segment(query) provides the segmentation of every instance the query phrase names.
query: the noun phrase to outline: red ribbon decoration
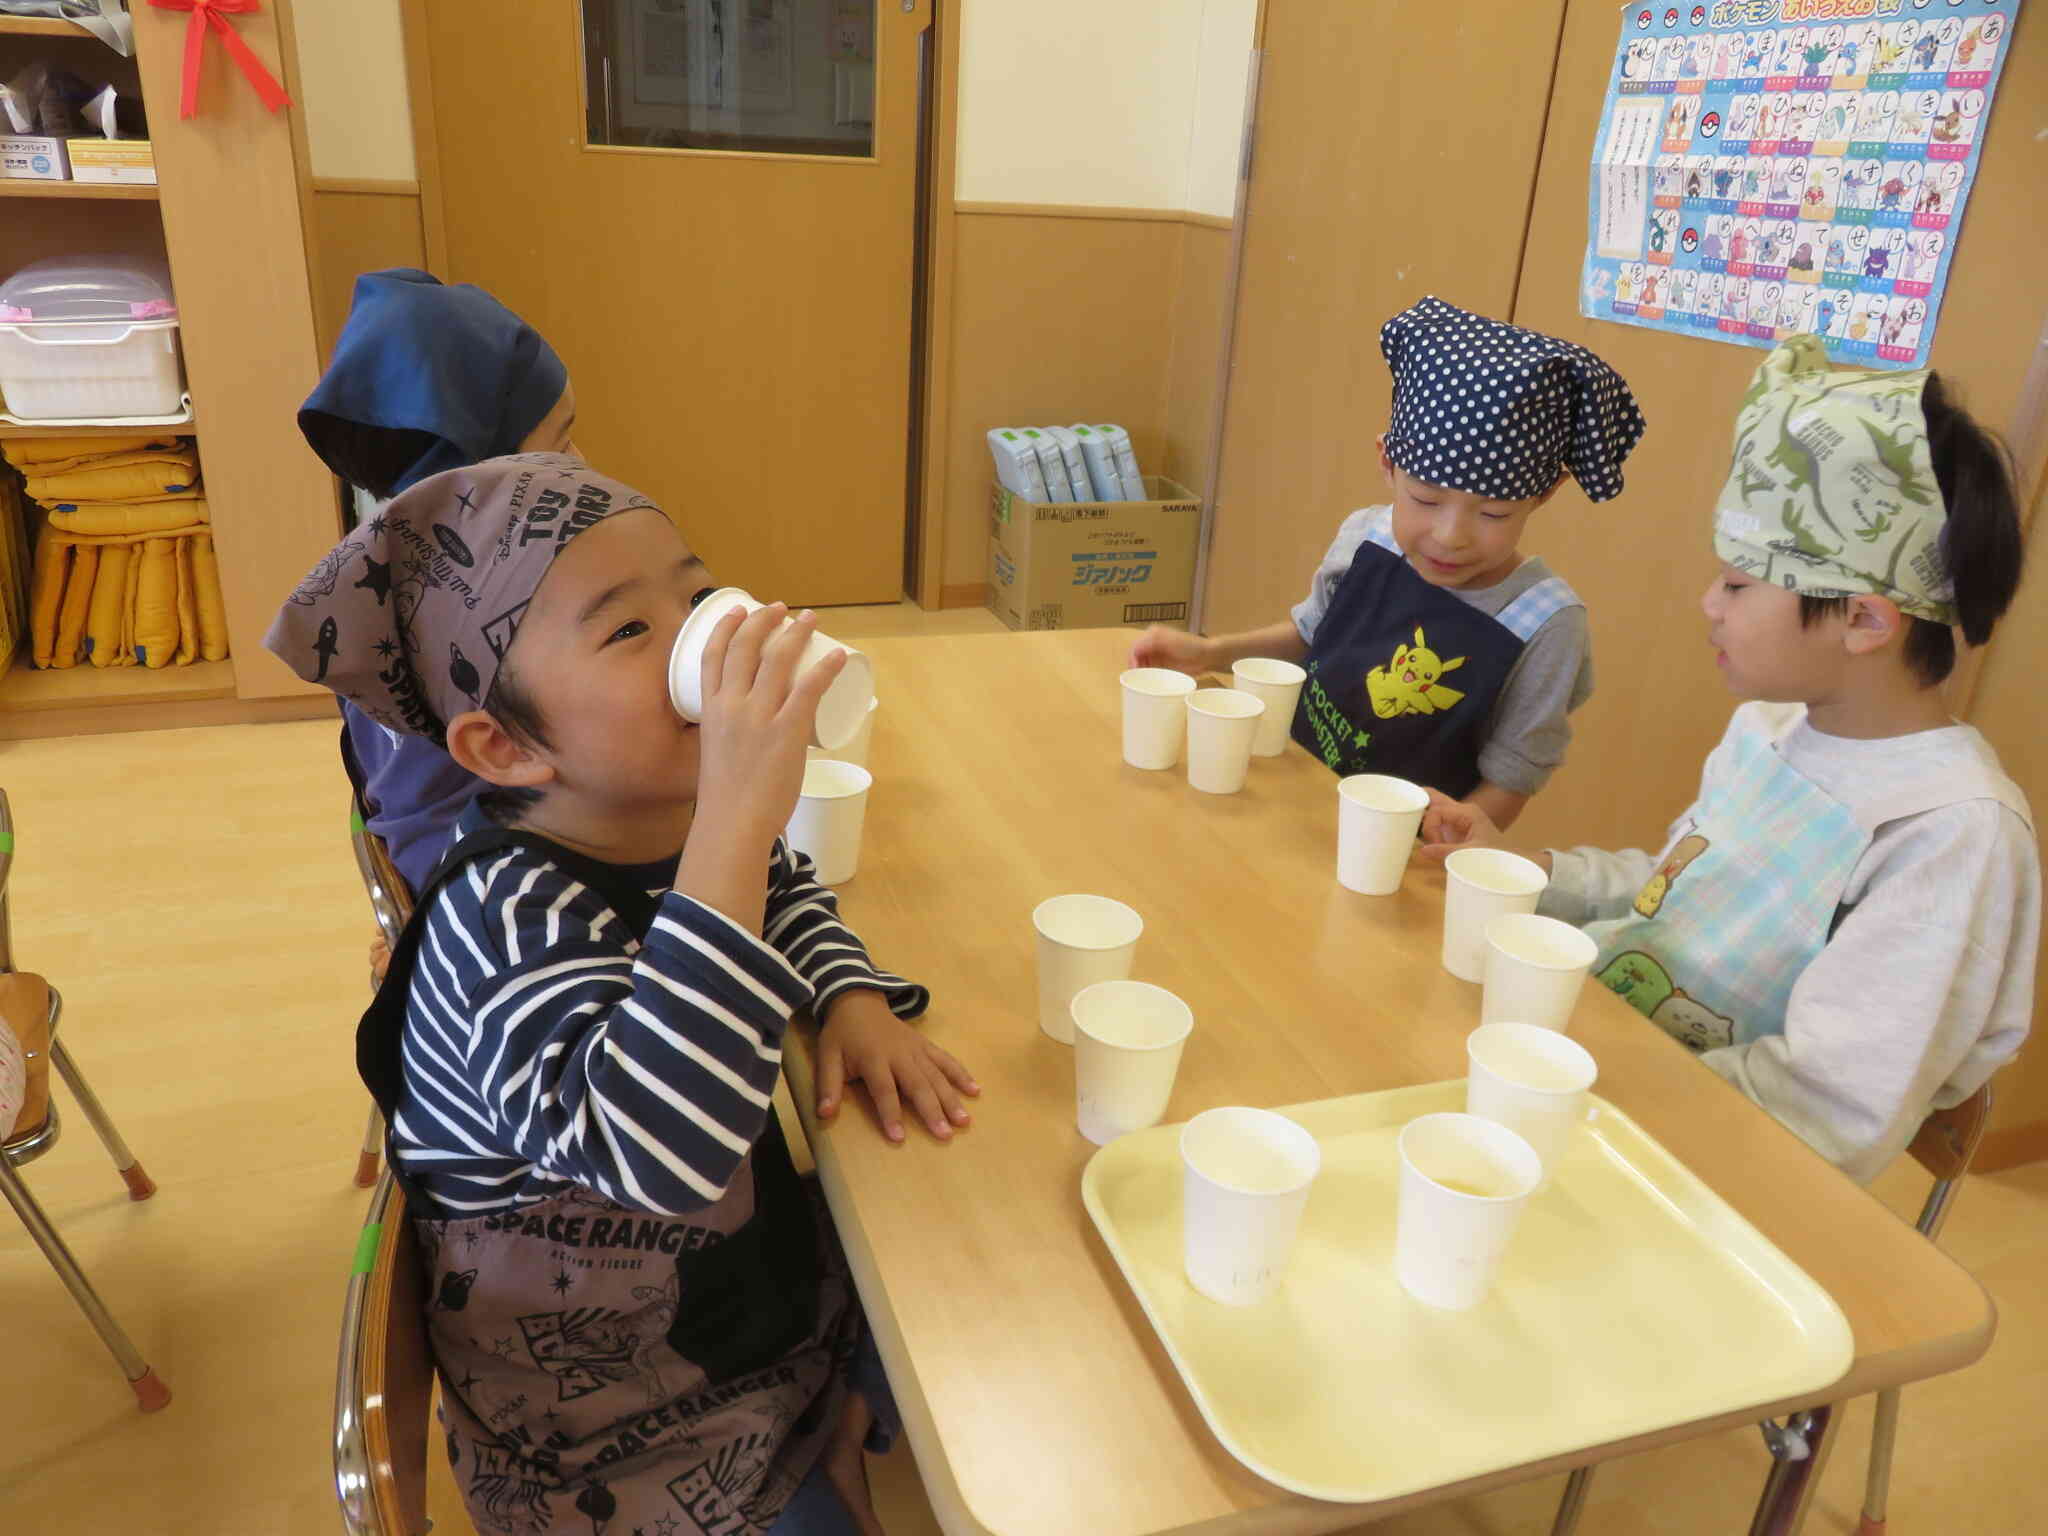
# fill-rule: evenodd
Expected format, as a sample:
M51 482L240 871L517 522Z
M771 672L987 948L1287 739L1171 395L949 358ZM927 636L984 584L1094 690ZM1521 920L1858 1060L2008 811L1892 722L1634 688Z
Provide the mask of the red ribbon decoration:
M227 14L255 13L261 10L261 0L149 0L149 5L162 10L189 12L191 17L186 33L182 67L181 120L197 116L203 45L209 26L221 36L222 43L265 105L272 113L291 103L289 96L252 50L245 44L226 19Z

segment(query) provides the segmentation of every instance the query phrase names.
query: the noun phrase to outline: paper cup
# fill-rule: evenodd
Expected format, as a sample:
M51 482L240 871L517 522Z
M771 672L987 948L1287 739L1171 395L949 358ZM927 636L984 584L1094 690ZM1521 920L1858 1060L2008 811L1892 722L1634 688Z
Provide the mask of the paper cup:
M1133 767L1150 770L1171 769L1179 760L1186 731L1186 699L1196 690L1195 680L1186 674L1162 668L1138 668L1125 671L1120 677L1123 699L1123 757Z
M1510 914L1494 918L1485 929L1487 951L1481 1023L1515 1021L1568 1033L1573 1009L1598 950L1593 940L1570 924L1534 914Z
M1264 703L1253 695L1233 689L1201 689L1187 697L1187 779L1192 788L1208 793L1227 794L1240 791L1246 779L1254 741L1266 710Z
M850 742L863 724L873 693L872 667L866 655L815 631L798 664L799 675L839 650L847 651L847 663L820 701L810 743L832 751ZM702 720L702 666L704 647L720 619L736 606L750 613L764 606L737 587L716 590L701 601L683 624L670 655L668 678L671 704L684 719L694 723Z
M1200 1294L1225 1305L1248 1306L1270 1297L1282 1283L1310 1187L1320 1168L1321 1151L1312 1134L1282 1115L1260 1109L1229 1107L1209 1110L1186 1123L1179 1140L1184 1166L1184 1267L1189 1281Z
M807 748L807 757L811 760L829 759L867 768L878 703L878 699L870 698L862 723L847 743L835 750L812 745Z
M1410 1121L1398 1138L1400 1163L1395 1263L1397 1278L1409 1295L1426 1304L1450 1310L1470 1309L1486 1296L1529 1196L1542 1178L1542 1164L1529 1144L1505 1126L1467 1114L1435 1113Z
M1545 1185L1555 1164L1587 1117L1587 1093L1598 1076L1594 1058L1579 1044L1559 1032L1515 1021L1482 1025L1469 1036L1466 1113L1502 1124L1522 1137L1538 1155Z
M1337 861L1337 879L1346 888L1362 894L1387 895L1399 889L1429 797L1420 786L1389 776L1368 774L1345 777L1336 785L1340 800Z
M1033 922L1037 935L1040 1028L1060 1043L1073 1044L1072 998L1082 989L1098 982L1128 978L1137 941L1144 927L1137 911L1113 899L1094 895L1072 894L1049 898L1034 909Z
M1187 1003L1162 988L1138 981L1114 980L1089 985L1071 1000L1076 1077L1077 1126L1083 1135L1100 1146L1123 1134L1158 1124L1164 1117L1193 1017Z
M1252 755L1262 757L1280 756L1287 746L1299 696L1307 675L1303 668L1291 662L1269 658L1246 658L1233 664L1233 686L1260 699L1266 707L1253 743Z
M1455 851L1444 861L1447 875L1442 952L1442 966L1459 979L1475 983L1484 981L1486 954L1485 930L1493 918L1506 914L1533 912L1548 879L1539 864L1500 849L1471 848Z
M800 797L785 830L790 847L810 856L816 866L818 882L830 886L850 880L856 872L871 774L858 765L827 759L807 762Z

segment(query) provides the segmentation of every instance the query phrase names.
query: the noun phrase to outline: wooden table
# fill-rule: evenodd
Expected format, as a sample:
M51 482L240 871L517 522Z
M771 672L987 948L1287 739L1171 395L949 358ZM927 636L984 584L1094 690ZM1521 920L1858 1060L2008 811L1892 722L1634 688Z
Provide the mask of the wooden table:
M1084 1212L1078 1184L1093 1147L1075 1131L1071 1054L1037 1029L1032 906L1049 895L1082 890L1126 900L1146 919L1134 973L1183 995L1197 1017L1167 1119L1226 1103L1280 1105L1461 1076L1478 992L1438 966L1442 873L1414 868L1396 896L1364 898L1334 882L1335 779L1298 749L1255 764L1242 794L1212 797L1189 789L1183 771L1144 773L1121 763L1117 675L1131 637L1124 631L916 638L872 642L881 705L871 758L875 775L859 876L840 891L843 911L880 960L931 985L930 1033L971 1065L985 1089L971 1130L944 1148L919 1131L890 1148L856 1112L823 1132L806 1115L820 1172L879 1340L932 1505L949 1533L1312 1533L1345 1529L1401 1510L1682 1439L1809 1403L1771 1403L1373 1506L1325 1505L1273 1489L1215 1443ZM1603 988L1589 984L1573 1032L1600 1061L1600 1092L1641 1123L1835 1297L1854 1330L1856 1360L1829 1402L1966 1366L1987 1349L1995 1323L1989 1298L1967 1273ZM790 1054L798 1104L810 1105L811 1062L803 1046Z

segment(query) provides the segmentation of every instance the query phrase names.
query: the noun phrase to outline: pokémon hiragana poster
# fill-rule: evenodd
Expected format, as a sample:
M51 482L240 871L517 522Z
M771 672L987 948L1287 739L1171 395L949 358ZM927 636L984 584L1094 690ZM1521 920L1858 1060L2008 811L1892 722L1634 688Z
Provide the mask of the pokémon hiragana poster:
M1870 366L1924 366L2019 0L1735 0L1653 5L1636 2L1623 7L1621 35L1595 148L1580 312L1592 317L1767 348L1790 333L1819 332L1836 360Z

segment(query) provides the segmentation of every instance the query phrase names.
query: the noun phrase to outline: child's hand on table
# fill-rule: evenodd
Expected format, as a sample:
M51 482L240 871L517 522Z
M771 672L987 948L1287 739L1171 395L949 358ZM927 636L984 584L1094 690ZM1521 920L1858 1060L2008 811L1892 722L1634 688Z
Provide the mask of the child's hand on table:
M1130 655L1130 666L1134 668L1157 667L1198 675L1214 669L1215 665L1211 642L1204 637L1180 630L1154 625L1143 632L1134 643Z
M951 1140L955 1126L966 1127L972 1120L962 1096L979 1096L979 1086L965 1066L891 1012L882 993L865 988L845 991L830 1006L819 1033L817 1115L826 1121L836 1116L847 1083L858 1080L866 1084L885 1136L894 1143L904 1140L902 1113L904 1100L938 1140Z
M1499 846L1504 835L1482 808L1470 802L1456 800L1434 789L1428 789L1429 803L1421 823L1418 855L1425 861L1439 863L1460 847Z

